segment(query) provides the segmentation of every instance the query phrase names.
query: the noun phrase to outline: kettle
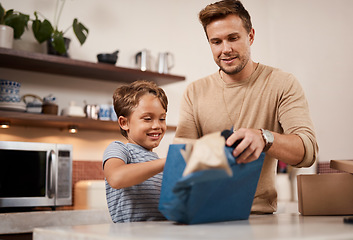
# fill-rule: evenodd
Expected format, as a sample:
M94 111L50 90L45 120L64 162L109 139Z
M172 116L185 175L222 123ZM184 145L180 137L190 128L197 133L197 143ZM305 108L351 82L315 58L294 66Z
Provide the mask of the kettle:
M87 118L89 118L97 120L98 118L99 106L94 104L86 104L84 108L84 112L85 112Z
M168 74L170 69L173 67L174 67L174 56L172 53L168 52L163 52L165 53L159 53L158 64L158 73L164 74Z
M149 69L148 60L149 62L149 51L145 49L141 50L143 51L138 52L135 56L135 63L141 71L145 71Z
M32 113L41 113L42 111L43 99L36 95L32 94L26 94L22 96L21 101L23 101L26 106L26 111ZM28 97L32 97L34 99L31 101L26 100L27 96Z

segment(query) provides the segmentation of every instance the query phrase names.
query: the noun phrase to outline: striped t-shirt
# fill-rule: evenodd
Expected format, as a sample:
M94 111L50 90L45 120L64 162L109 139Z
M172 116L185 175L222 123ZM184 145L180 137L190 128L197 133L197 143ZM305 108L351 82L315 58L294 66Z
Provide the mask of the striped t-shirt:
M113 222L155 221L166 220L163 215L159 212L158 207L162 177L162 172L137 185L120 189L113 189L105 179L106 187L106 195L109 211ZM129 143L125 144L119 141L113 141L106 149L103 156L103 169L104 167L104 163L110 158L118 158L122 160L127 164L131 164L151 161L159 158L157 154L147 150L141 146Z

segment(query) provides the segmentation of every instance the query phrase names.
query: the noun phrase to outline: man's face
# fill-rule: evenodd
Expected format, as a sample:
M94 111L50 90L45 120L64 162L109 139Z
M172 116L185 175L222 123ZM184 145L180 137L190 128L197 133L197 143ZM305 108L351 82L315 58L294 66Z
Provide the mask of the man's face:
M242 20L237 16L232 14L224 18L215 20L209 24L206 28L206 30L213 57L216 63L224 73L231 75L239 73L246 65L250 59L250 46L252 45L254 37L254 32L253 28L249 34L243 26Z

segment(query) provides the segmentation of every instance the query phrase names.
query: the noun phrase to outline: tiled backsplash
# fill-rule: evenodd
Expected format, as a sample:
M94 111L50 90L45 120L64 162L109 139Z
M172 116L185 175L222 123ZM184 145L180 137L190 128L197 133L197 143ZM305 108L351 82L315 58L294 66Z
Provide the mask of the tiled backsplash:
M75 187L74 187L77 182L83 180L104 180L104 176L102 166L102 162L100 161L73 161L72 183L72 203L74 206ZM63 207L64 209L68 207Z
M103 180L104 176L102 166L102 161L73 161L73 166L72 180L73 187L75 183L81 180Z
M74 187L75 183L81 180L103 180L104 176L102 166L102 162L100 161L73 161L73 185ZM318 164L318 173L334 173L341 172L341 171L330 168L330 163L328 162L321 162L319 163Z
M73 161L73 177L72 175L73 193L72 195L73 199L73 205L74 203L74 190L75 183L81 180L104 180L104 176L102 166L102 162L100 161ZM319 162L317 168L317 173L333 173L342 172L337 170L330 168L330 163L328 162ZM67 208L69 207L65 207L63 208Z
M102 162L100 161L73 161L73 177L72 181L73 187L73 192L74 190L75 183L81 180L104 180L104 176L102 166ZM318 167L317 172L320 173L334 173L341 172L341 171L330 168L330 163L328 162L320 162L319 164L318 162ZM74 197L74 191L72 196ZM73 202L74 204L74 200L73 198Z

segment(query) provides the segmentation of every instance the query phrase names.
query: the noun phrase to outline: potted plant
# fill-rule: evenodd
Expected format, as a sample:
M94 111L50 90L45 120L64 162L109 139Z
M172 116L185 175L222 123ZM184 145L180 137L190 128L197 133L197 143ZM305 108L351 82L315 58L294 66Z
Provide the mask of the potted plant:
M70 26L64 31L59 31L58 26L62 11L65 4L66 0L57 0L54 21L54 25L39 12L34 12L35 19L32 22L32 28L34 36L39 43L43 43L44 41L48 41L48 50L52 45L54 52L50 52L48 53L60 55L67 56L67 50L70 40L64 37L65 33L71 28L72 28L75 34L81 45L85 42L88 35L89 30L80 22L75 18ZM44 19L43 21L38 18L40 14Z
M28 22L30 18L28 17L30 16L17 11L15 11L12 9L6 11L2 6L0 2L0 24L2 33L1 36L1 41L2 43L2 39L7 41L2 44L0 43L0 46L11 48L13 39L19 39L22 35L27 27Z

